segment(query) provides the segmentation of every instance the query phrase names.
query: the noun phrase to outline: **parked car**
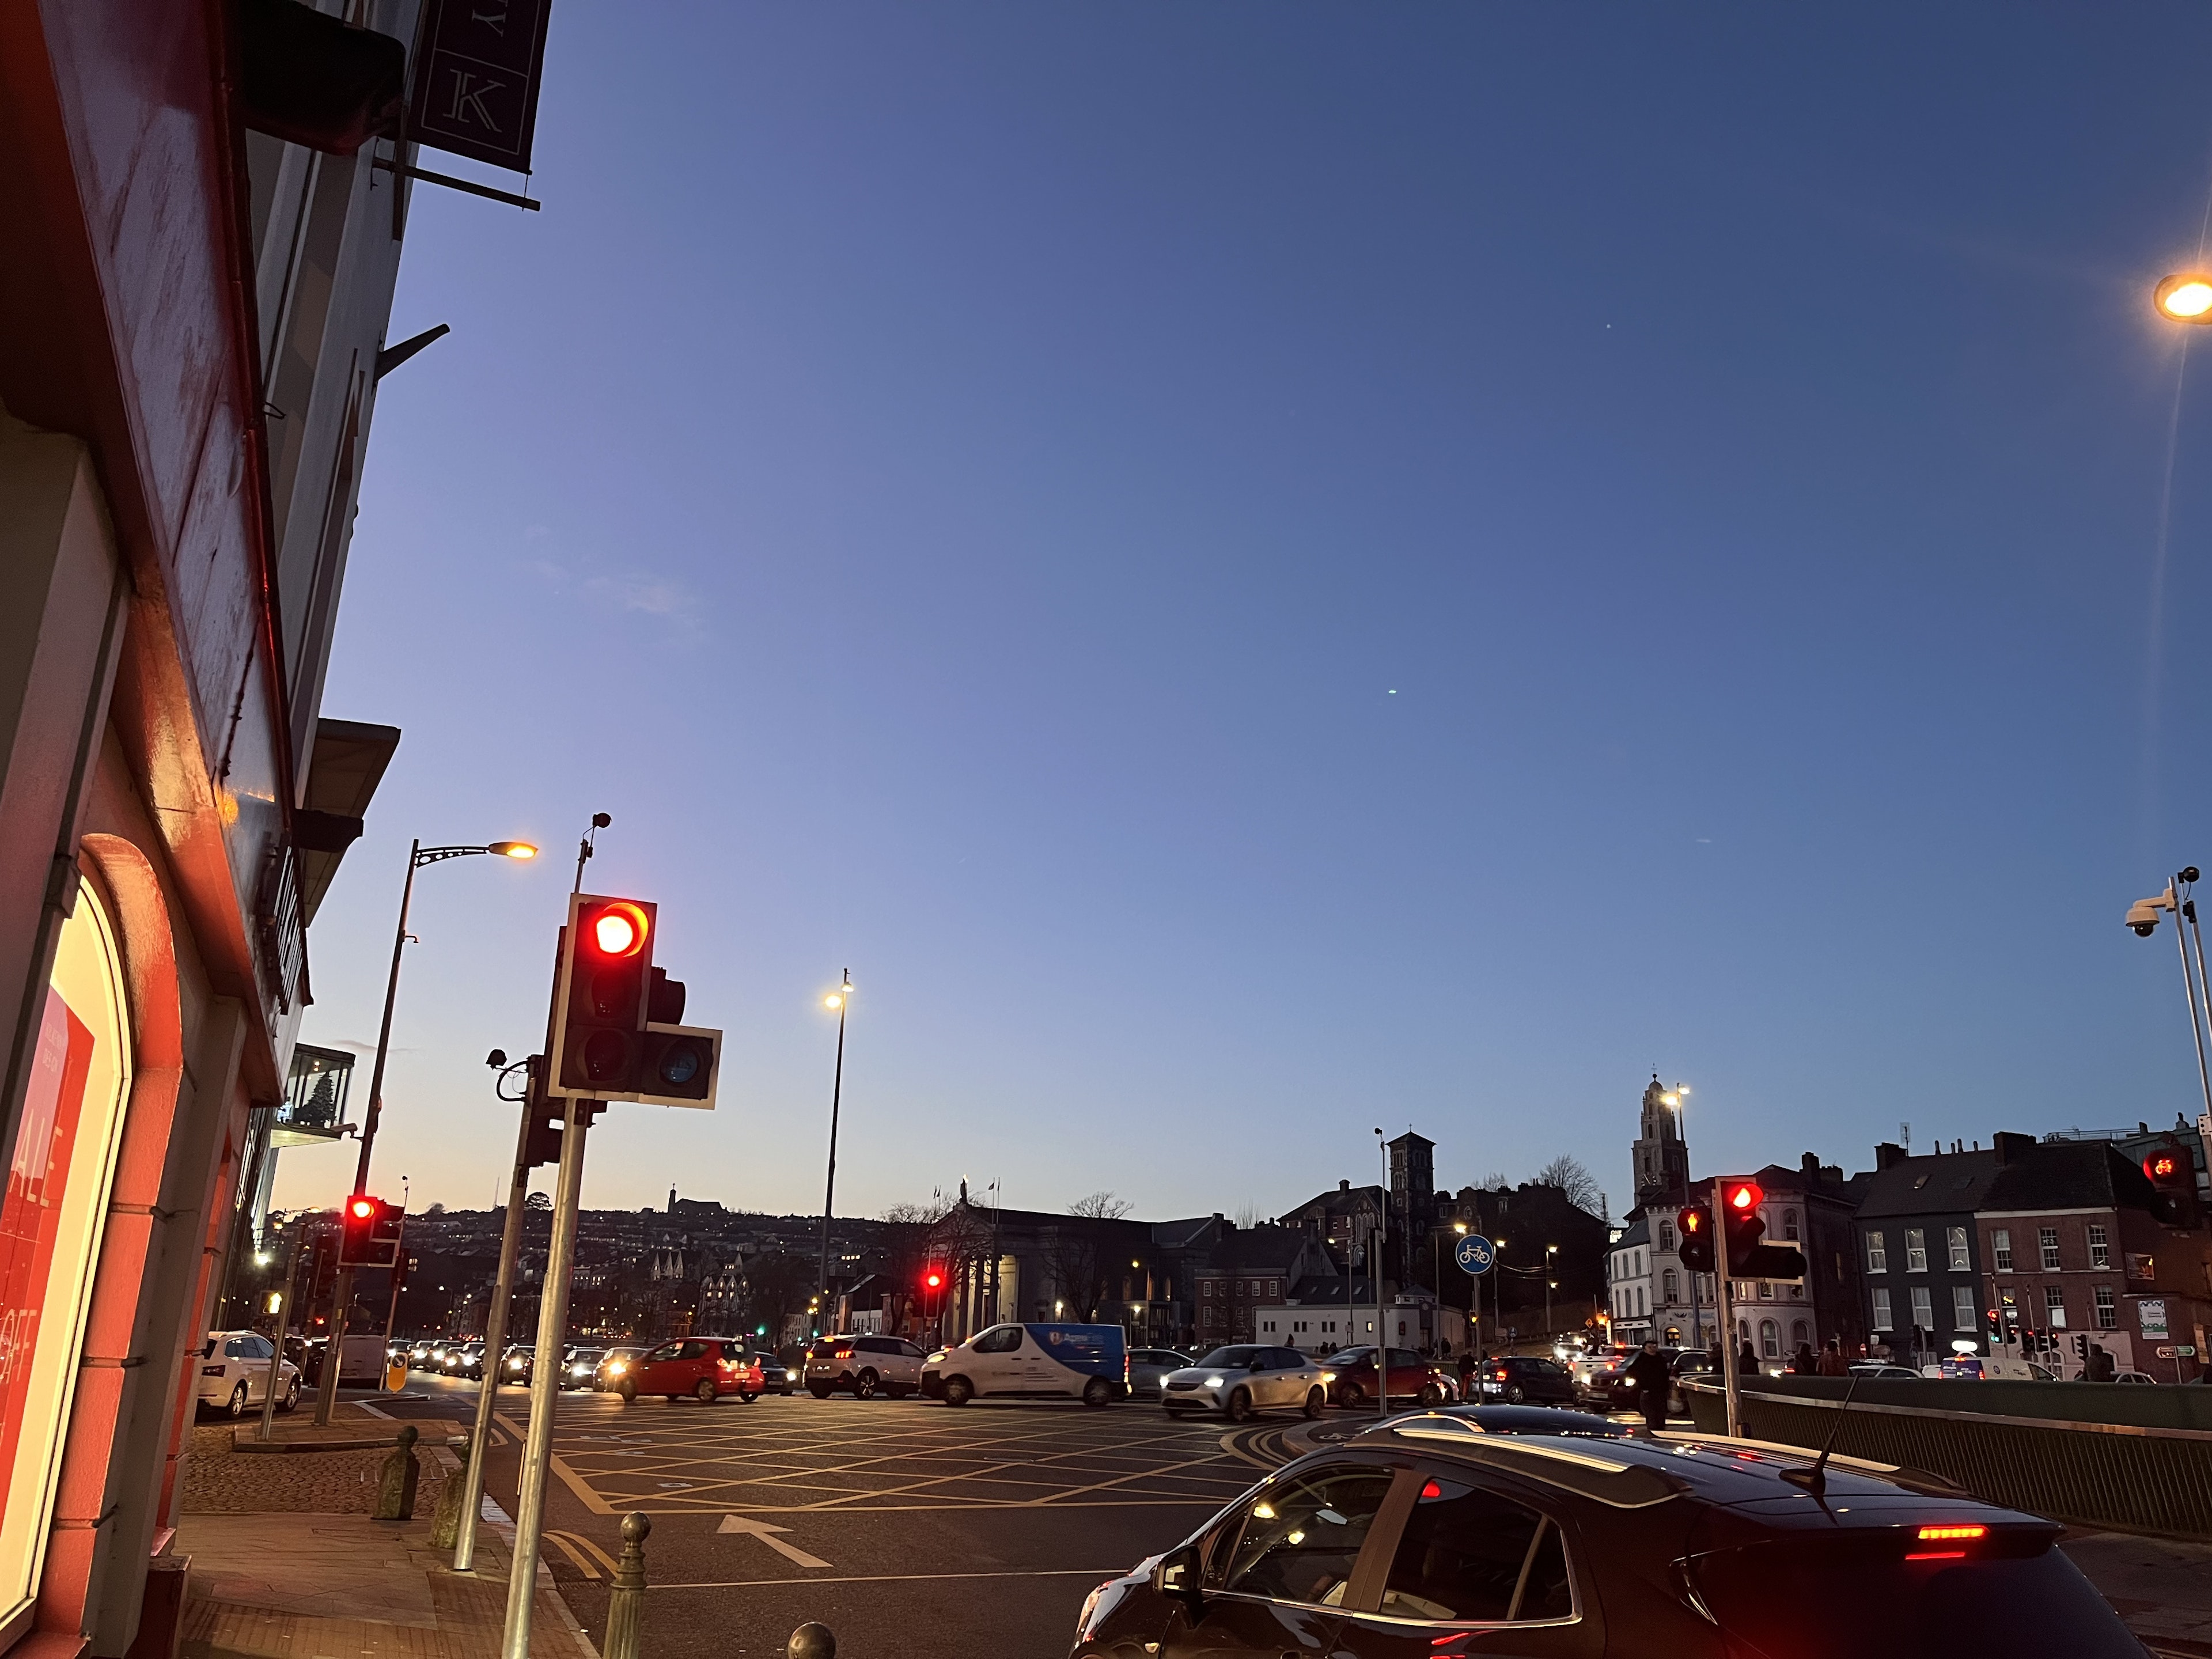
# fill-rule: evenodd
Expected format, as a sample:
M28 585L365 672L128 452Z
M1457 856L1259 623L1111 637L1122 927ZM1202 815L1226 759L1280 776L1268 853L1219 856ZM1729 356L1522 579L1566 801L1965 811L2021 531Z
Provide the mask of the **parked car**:
M735 1395L750 1406L764 1389L760 1370L746 1346L738 1339L707 1337L673 1340L644 1353L620 1376L614 1388L627 1405L641 1394L659 1394L673 1401L689 1395L711 1405L724 1395Z
M996 1324L965 1341L927 1355L919 1382L922 1394L961 1407L979 1395L1042 1398L1078 1397L1087 1406L1102 1407L1127 1393L1127 1357L1124 1331L1119 1325L1042 1324ZM810 1358L808 1367L811 1386L815 1362Z
M234 1419L245 1416L248 1407L265 1403L275 1346L267 1337L250 1330L209 1331L202 1352L196 1395L200 1407L216 1409ZM288 1359L281 1362L277 1386L277 1409L289 1412L297 1404L301 1390L301 1370Z
M1553 1360L1538 1356L1504 1355L1480 1363L1474 1375L1479 1396L1513 1403L1531 1403L1574 1407L1577 1402L1577 1390L1571 1372Z
M801 1370L790 1365L774 1353L756 1350L752 1356L762 1370L765 1391L788 1396L801 1380Z
M2155 1385L2159 1379L2139 1370L2125 1370L2117 1371L2112 1380L2116 1382L2127 1384Z
M1501 1435L1432 1413L1393 1420L1279 1468L1178 1545L1092 1591L1079 1613L1071 1659L1205 1653L1211 1659L1305 1653L1383 1659L1466 1653L1681 1659L1857 1659L1867 1651L1868 1613L1999 1653L2066 1654L2069 1659L2142 1659L2143 1648L2056 1543L2062 1528L1885 1466L1831 1457L1820 1493L1808 1490L1814 1457L1747 1442Z
M563 1359L559 1386L562 1389L580 1389L592 1387L598 1367L603 1357L603 1351L598 1348L574 1346L568 1350Z
M866 1334L827 1335L817 1340L808 1351L804 1367L805 1386L818 1400L839 1391L850 1391L856 1399L904 1398L920 1390L925 1353L911 1341L891 1336Z
M1391 1400L1431 1406L1454 1401L1460 1396L1455 1370L1442 1362L1433 1362L1409 1350L1389 1349L1387 1380ZM1329 1401L1354 1410L1363 1408L1378 1395L1374 1346L1360 1346L1340 1350L1320 1362L1330 1376L1327 1384Z
M1460 1404L1438 1407L1431 1413L1410 1413L1387 1420L1393 1425L1419 1415L1440 1415L1474 1424L1484 1432L1499 1434L1525 1434L1617 1438L1634 1434L1637 1426L1629 1422L1577 1410L1539 1406L1497 1404Z
M1130 1395L1156 1398L1161 1394L1164 1379L1172 1371L1190 1367L1194 1362L1192 1357L1170 1349L1143 1349L1129 1351L1127 1380Z
M1287 1407L1302 1410L1308 1418L1320 1417L1326 1403L1328 1376L1322 1361L1291 1347L1233 1344L1214 1350L1194 1365L1170 1373L1162 1382L1163 1409L1171 1417L1194 1412L1219 1412L1235 1421L1246 1421L1262 1410Z
M1909 1367L1885 1362L1862 1362L1852 1364L1849 1369L1851 1376L1868 1380L1920 1380L1921 1374Z
M598 1391L613 1391L635 1366L638 1358L647 1350L635 1346L615 1346L605 1350L594 1373L591 1386Z

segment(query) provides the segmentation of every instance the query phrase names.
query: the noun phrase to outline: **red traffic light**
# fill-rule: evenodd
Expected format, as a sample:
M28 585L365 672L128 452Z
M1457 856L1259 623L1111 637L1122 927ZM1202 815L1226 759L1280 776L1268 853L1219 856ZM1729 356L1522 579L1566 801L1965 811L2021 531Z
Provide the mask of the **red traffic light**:
M635 955L644 946L651 925L641 906L618 900L608 903L586 922L589 939L600 955L623 958Z
M927 1287L932 1290L940 1288L944 1281L942 1274L933 1270L927 1274L924 1281Z
M379 1207L377 1200L363 1195L356 1195L349 1200L349 1212L356 1220L365 1222L375 1217Z
M1730 1183L1726 1189L1726 1204L1732 1212L1740 1214L1755 1211L1763 1201L1765 1196L1762 1188L1756 1182L1747 1180Z
M1702 1209L1690 1208L1681 1212L1679 1218L1680 1230L1686 1234L1695 1235L1702 1232L1706 1224L1706 1218Z
M2154 1153L2144 1160L2142 1166L2145 1175L2154 1182L2172 1180L2179 1170L2179 1161L2172 1152Z

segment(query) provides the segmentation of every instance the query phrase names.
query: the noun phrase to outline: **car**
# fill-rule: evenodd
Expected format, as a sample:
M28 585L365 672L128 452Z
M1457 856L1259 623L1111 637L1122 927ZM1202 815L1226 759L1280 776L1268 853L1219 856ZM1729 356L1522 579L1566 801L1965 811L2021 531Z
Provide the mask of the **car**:
M1909 1367L1884 1362L1861 1362L1851 1364L1849 1369L1850 1376L1868 1380L1920 1380L1921 1374Z
M1172 1371L1188 1368L1194 1363L1193 1357L1171 1349L1132 1349L1128 1354L1128 1387L1132 1395L1159 1396L1165 1376Z
M1125 1333L1121 1326L1060 1323L994 1324L965 1341L928 1354L919 1382L924 1395L960 1407L979 1395L1023 1398L1079 1398L1088 1407L1102 1407L1127 1394L1127 1358Z
M1571 1373L1551 1358L1534 1356L1506 1355L1480 1363L1474 1375L1480 1396L1515 1403L1528 1402L1572 1407L1578 1403L1577 1386Z
M444 1370L444 1361L450 1345L441 1340L428 1345L417 1364L419 1369L437 1371Z
M1635 1433L1636 1426L1626 1421L1567 1408L1538 1406L1497 1404L1459 1404L1441 1406L1430 1412L1407 1415L1441 1415L1476 1425L1483 1432L1503 1434L1534 1434L1618 1438ZM1404 1419L1394 1418L1387 1420L1394 1424Z
M1246 1421L1262 1410L1287 1407L1301 1410L1307 1418L1319 1418L1327 1402L1329 1375L1320 1360L1290 1347L1255 1345L1231 1345L1215 1349L1194 1365L1167 1374L1161 1383L1161 1405L1170 1418L1194 1412L1218 1412L1234 1421Z
M760 1369L744 1344L735 1338L694 1337L671 1340L643 1353L621 1376L613 1388L627 1406L641 1394L660 1394L672 1402L690 1395L709 1406L724 1395L734 1395L749 1406L764 1391Z
M1391 1399L1435 1406L1458 1399L1456 1372L1440 1362L1431 1362L1410 1350L1389 1349L1387 1381ZM1339 1350L1320 1362L1329 1375L1327 1384L1329 1402L1356 1410L1364 1408L1378 1395L1374 1346L1360 1346Z
M200 1358L196 1397L198 1407L215 1409L234 1419L243 1417L249 1407L265 1403L275 1346L266 1336L249 1329L207 1332ZM282 1361L277 1386L277 1409L289 1413L298 1403L301 1389L301 1370L289 1359Z
M2116 1382L2125 1384L2155 1385L2159 1379L2139 1370L2125 1370L2117 1371L2111 1380Z
M507 1346L499 1363L497 1381L503 1385L529 1386L534 1373L535 1344L518 1344Z
M483 1373L485 1344L481 1341L472 1341L448 1348L443 1367L446 1375L470 1378L480 1378Z
M431 1346L428 1340L419 1340L410 1346L408 1352L408 1361L411 1369L423 1369L429 1353Z
M1570 1370L1584 1400L1593 1399L1592 1379L1601 1372L1618 1370L1641 1348L1623 1345L1608 1345L1584 1350L1570 1364Z
M1613 1410L1636 1409L1639 1401L1639 1387L1627 1376L1627 1367L1643 1352L1640 1346L1608 1349L1601 1363L1591 1368L1585 1378L1577 1384L1577 1403ZM1671 1375L1684 1350L1662 1346L1658 1352L1668 1362Z
M899 1400L919 1392L925 1355L918 1346L903 1339L873 1334L828 1335L817 1340L807 1352L803 1374L805 1389L817 1399L828 1399L832 1393L849 1390L856 1399L866 1400L884 1396Z
M762 1370L765 1391L788 1396L801 1380L801 1372L773 1353L756 1350L751 1356Z
M616 1346L605 1350L594 1372L591 1386L597 1391L615 1391L621 1380L635 1365L638 1358L647 1350L635 1346Z
M1413 1659L1480 1652L1578 1659L1856 1659L1867 1651L1869 1609L1906 1629L1964 1634L2000 1653L2067 1654L2069 1659L2142 1659L2143 1649L2056 1542L2063 1528L1891 1466L1691 1434L1610 1439L1489 1432L1438 1413L1392 1419L1278 1468L1179 1543L1093 1589L1079 1614L1070 1659L1118 1659L1140 1654L1230 1659L1296 1652L1351 1659Z
M593 1379L603 1355L603 1350L579 1346L571 1348L565 1356L561 1369L559 1386L562 1389L581 1389L593 1386Z

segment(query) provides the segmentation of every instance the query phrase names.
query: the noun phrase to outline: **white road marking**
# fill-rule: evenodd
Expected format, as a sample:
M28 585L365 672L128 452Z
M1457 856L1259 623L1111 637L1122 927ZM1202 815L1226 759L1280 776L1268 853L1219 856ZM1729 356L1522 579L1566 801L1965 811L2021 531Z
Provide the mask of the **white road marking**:
M788 1532L788 1528L749 1517L742 1518L733 1514L726 1514L717 1530L718 1534L744 1534L755 1536L769 1547L799 1566L820 1570L829 1570L833 1565L783 1541L775 1534Z

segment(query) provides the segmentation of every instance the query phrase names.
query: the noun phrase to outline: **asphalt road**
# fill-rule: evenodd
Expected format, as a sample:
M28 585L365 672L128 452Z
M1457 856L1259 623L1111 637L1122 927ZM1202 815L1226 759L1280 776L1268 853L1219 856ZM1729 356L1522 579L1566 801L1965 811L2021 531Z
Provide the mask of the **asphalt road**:
M621 1516L635 1510L652 1516L644 1659L781 1654L790 1631L810 1618L830 1626L848 1658L1065 1655L1083 1598L1096 1583L1180 1540L1281 1458L1273 1440L1296 1416L1233 1431L1226 1423L1168 1420L1153 1403L1132 1401L1095 1410L1069 1402L976 1403L957 1410L931 1402L768 1396L748 1407L729 1398L714 1406L574 1392L560 1397L546 1524L546 1561L578 1619L601 1640ZM520 1389L502 1391L487 1489L511 1516L528 1401ZM394 1414L471 1416L474 1386L415 1379L431 1402L392 1401Z

